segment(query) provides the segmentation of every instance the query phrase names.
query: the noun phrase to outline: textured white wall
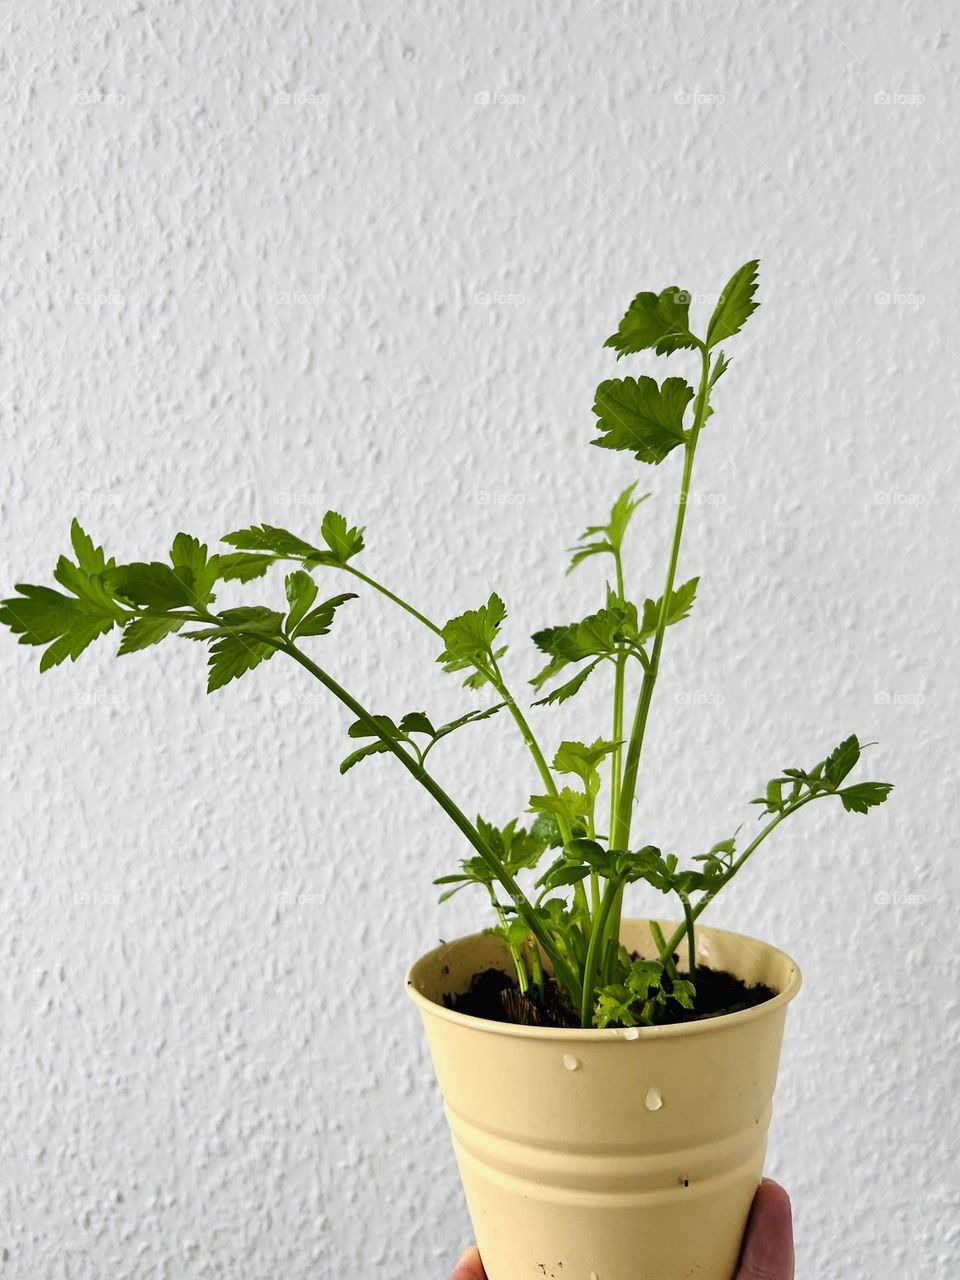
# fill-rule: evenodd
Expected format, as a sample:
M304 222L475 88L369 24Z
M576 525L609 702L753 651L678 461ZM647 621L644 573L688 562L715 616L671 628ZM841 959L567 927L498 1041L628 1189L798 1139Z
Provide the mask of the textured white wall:
M564 580L562 550L636 472L629 460L590 449L592 389L615 365L600 346L636 289L675 283L713 293L746 257L763 257L763 307L739 339L702 447L681 571L704 573L694 618L670 634L637 825L641 837L689 853L751 817L745 802L779 766L813 760L851 730L879 741L868 767L899 785L888 807L866 819L816 809L797 819L713 912L713 921L767 936L800 959L807 983L790 1021L770 1164L796 1195L801 1280L955 1276L957 969L953 938L956 838L945 800L957 783L956 734L957 42L924 3L358 3L117 3L10 5L0 20L4 264L0 383L2 584L48 578L74 513L120 557L151 557L181 528L210 537L259 519L313 536L328 504L369 525L369 566L440 618L474 605L495 585L510 605L516 682L535 670L529 631L576 614L599 585L590 569ZM442 817L382 760L338 778L348 718L280 660L207 700L201 649L175 645L116 663L107 645L40 679L31 651L2 644L2 876L0 1274L24 1280L443 1277L469 1232L419 1026L400 985L406 963L437 939L487 922L478 900L437 907L430 881L462 852ZM323 649L330 666L379 710L455 712L464 701L434 665L432 640L373 598L348 609ZM503 819L521 810L534 781L507 723L491 722L448 744L440 774L467 807ZM677 466L645 475L656 496L639 515L629 561L636 592L659 591ZM589 697L537 718L546 740L604 727L599 700Z

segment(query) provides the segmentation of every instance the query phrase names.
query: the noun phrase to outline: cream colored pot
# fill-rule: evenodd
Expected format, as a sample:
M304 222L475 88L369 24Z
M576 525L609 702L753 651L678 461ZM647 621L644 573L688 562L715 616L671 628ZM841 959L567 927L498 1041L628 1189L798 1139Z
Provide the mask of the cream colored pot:
M410 969L406 985L423 1018L476 1237L489 1280L732 1280L751 1201L761 1176L787 1005L801 987L799 969L788 956L762 942L716 929L697 930L699 961L776 989L777 997L753 1009L685 1025L636 1029L580 1030L543 1029L496 1023L452 1012L443 1005L443 995L466 991L474 974L492 966L510 972L509 956L500 940L481 933L431 950ZM646 921L626 921L621 932L625 946L649 957L656 954ZM675 926L662 923L667 937Z

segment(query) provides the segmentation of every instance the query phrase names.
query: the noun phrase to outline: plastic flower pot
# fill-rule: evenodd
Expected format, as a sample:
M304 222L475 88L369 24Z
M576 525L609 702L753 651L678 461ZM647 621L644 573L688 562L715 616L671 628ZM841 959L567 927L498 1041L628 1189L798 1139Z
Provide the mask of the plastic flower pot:
M474 974L493 966L511 972L509 954L499 939L480 933L438 947L419 960L407 975L407 990L421 1011L477 1242L490 1280L732 1280L750 1206L761 1177L787 1006L801 986L800 970L788 956L763 942L717 929L699 928L698 962L730 971L748 983L762 982L777 992L775 998L750 1009L680 1025L631 1029L569 1030L498 1023L454 1012L444 1005L444 996L466 991ZM627 947L649 957L656 953L646 921L626 921L620 934ZM667 937L675 926L662 923Z

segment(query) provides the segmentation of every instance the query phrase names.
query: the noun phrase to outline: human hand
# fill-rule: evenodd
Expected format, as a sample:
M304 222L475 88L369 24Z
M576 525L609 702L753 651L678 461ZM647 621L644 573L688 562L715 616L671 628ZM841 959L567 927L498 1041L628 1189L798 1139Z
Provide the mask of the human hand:
M765 1179L757 1191L751 1211L736 1280L794 1280L794 1251L790 1200L785 1190L773 1181ZM477 1249L469 1249L460 1260L449 1280L487 1280Z

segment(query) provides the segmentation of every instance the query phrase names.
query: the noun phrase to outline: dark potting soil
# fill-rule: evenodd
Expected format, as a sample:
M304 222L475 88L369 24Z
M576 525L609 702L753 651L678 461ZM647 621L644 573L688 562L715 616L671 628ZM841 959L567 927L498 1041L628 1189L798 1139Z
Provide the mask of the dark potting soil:
M444 996L444 1004L452 1010L492 1021L546 1027L577 1028L581 1023L565 995L552 979L546 978L542 999L532 987L525 996L515 979L494 967L473 976L470 988L458 996ZM761 1004L773 998L778 993L763 984L748 985L729 972L700 965L695 975L696 1009L686 1010L674 1002L669 1002L661 1024L688 1023L732 1013Z

